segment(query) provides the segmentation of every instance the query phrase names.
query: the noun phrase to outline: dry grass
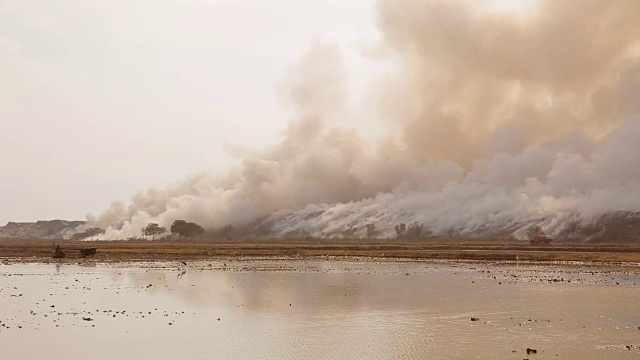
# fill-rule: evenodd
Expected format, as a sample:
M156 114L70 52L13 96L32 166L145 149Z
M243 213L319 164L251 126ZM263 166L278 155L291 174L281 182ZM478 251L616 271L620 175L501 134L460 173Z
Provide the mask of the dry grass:
M98 253L92 258L96 261L167 260L188 259L198 259L223 256L352 256L406 258L458 259L467 260L511 260L556 261L629 262L640 262L640 245L632 244L579 244L563 243L551 245L531 245L523 242L473 241L455 242L451 241L429 242L346 242L336 243L281 239L271 239L258 242L232 243L211 242L107 241L82 242L63 240L57 242L67 254L67 259L80 258L78 249L96 247ZM53 255L53 242L49 240L0 240L0 257L18 258L36 261L49 258Z

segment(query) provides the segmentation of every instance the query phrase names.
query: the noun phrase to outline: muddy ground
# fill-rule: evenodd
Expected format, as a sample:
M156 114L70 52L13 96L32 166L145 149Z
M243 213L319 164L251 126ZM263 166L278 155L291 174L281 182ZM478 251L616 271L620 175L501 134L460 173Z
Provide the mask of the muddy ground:
M464 260L554 262L574 261L602 263L640 263L640 244L596 244L562 243L547 245L532 245L522 242L497 243L493 242L385 243L366 242L358 243L320 243L277 240L272 242L248 243L181 242L143 241L87 241L15 240L0 240L0 258L12 262L75 262L80 261L106 263L110 262L163 261L190 261L221 257L337 257L353 257ZM65 255L65 259L52 259L54 252L54 244L60 246ZM92 256L82 256L79 249L96 248L97 252Z
M450 260L383 259L364 257L282 258L278 259L255 257L219 258L202 261L125 261L97 264L91 260L74 263L20 263L20 258L11 258L8 265L0 265L0 301L8 310L0 315L0 347L7 359L99 359L130 358L134 353L137 359L179 358L185 360L209 358L251 359L260 358L295 359L360 359L364 358L405 359L637 359L640 354L640 304L635 300L640 294L640 268L631 269L577 265L552 266L520 263Z

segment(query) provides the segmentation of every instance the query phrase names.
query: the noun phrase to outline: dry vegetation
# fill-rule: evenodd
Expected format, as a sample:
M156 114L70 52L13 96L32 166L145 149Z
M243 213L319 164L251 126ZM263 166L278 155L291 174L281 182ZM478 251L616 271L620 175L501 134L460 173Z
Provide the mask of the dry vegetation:
M76 259L81 257L78 250L82 248L97 248L97 254L93 257L93 261L182 260L192 260L223 256L282 256L289 257L330 256L350 256L404 258L460 259L465 260L510 260L559 261L630 262L640 262L640 244L593 244L563 243L548 245L532 245L523 242L509 241L467 241L405 242L385 241L384 243L372 241L328 242L293 239L266 239L252 242L178 242L156 241L79 241L61 240L56 242L67 255L66 259ZM19 258L26 261L40 261L50 258L53 254L53 240L0 240L0 258Z

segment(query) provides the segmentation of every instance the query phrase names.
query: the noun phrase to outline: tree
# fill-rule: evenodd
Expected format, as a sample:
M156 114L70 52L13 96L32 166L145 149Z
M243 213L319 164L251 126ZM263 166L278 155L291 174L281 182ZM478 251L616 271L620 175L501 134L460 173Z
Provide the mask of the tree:
M84 239L103 234L105 233L105 230L98 227L93 227L72 235L71 239L74 240L80 240Z
M178 235L180 240L181 240L183 236L188 238L189 237L200 235L204 233L204 229L199 225L193 222L187 222L184 220L175 220L171 227L171 233L175 235L176 234Z
M539 236L544 236L545 234L541 227L538 225L532 225L527 231L527 237L531 242L531 240L535 240Z
M350 226L343 230L342 231L342 238L347 239L351 239L355 238L355 235L358 229L352 225L348 225Z
M222 230L220 231L220 235L224 236L228 241L232 240L237 236L238 232L238 230L233 226L229 224L225 226L224 226Z
M374 238L376 235L376 228L374 223L371 223L366 225L366 235L368 239Z
M424 233L423 228L423 224L417 223L419 222L415 222L410 225L406 231L405 236L405 237L413 239L419 239L423 237Z
M173 224L171 226L170 230L173 235L177 235L179 236L179 240L181 240L182 236L182 230L185 226L188 223L184 220L175 220Z
M204 233L204 229L199 225L193 222L187 222L182 229L182 235L188 238L191 237L200 235Z
M149 223L146 227L142 229L142 232L143 236L152 236L152 240L155 240L155 236L166 232L167 231L165 227L160 227L159 224L155 223Z
M403 223L401 223L395 226L395 230L398 238L420 239L425 236L424 225L418 222L414 222L408 226Z

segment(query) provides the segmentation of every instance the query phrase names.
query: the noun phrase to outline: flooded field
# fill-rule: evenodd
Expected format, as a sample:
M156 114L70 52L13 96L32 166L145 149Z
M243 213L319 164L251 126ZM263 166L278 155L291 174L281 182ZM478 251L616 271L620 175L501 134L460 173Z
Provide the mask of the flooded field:
M180 262L125 265L0 264L0 348L4 359L307 359L638 359L640 353L640 268L597 268L580 265L552 266L450 262L402 262L307 260L222 260L184 264Z

